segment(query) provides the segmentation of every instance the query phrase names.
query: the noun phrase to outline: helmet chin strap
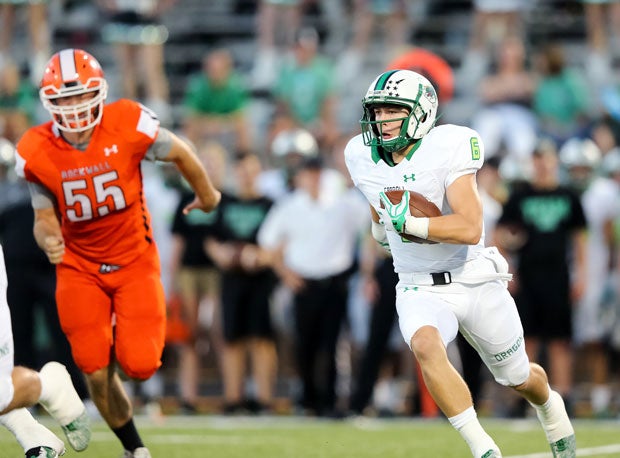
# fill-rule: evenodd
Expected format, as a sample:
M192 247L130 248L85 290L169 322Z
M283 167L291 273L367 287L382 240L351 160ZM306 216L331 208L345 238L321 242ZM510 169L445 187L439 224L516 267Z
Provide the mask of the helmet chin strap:
M399 136L398 138L391 140L387 142L381 142L381 146L386 152L390 153L394 153L402 150L415 141L412 139L407 137Z

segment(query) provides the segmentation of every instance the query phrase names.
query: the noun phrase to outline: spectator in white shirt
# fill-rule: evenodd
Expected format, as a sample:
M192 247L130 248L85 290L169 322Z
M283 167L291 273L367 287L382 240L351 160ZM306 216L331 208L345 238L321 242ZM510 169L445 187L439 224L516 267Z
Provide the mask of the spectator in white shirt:
M336 414L336 394L335 389L337 374L335 359L336 345L346 313L349 276L354 267L357 242L360 234L369 227L366 204L354 189L326 194L320 192L323 167L320 158L313 157L304 161L295 175L295 190L271 209L258 234L259 245L273 253L274 268L284 285L292 291L295 340L295 356L302 389L299 407L309 414L327 416Z

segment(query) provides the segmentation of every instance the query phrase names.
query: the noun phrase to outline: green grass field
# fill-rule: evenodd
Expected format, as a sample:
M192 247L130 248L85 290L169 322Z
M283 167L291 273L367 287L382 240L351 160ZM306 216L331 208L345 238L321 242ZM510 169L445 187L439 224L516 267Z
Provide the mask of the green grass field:
M447 458L470 458L469 449L445 420L385 420L363 419L340 421L322 421L289 417L265 417L261 418L212 416L180 417L169 416L156 424L144 417L137 417L136 422L154 458L187 458L191 457L220 458L378 458L416 458L420 457ZM521 420L517 421L482 419L483 424L501 447L505 458L551 458L542 432L535 420ZM620 423L616 421L603 422L589 421L575 422L580 457L597 457L601 458L620 457ZM120 444L102 422L94 422L93 440L86 452L78 453L68 449L66 457L118 458L121 453ZM20 457L24 454L10 434L3 428L0 432L0 457ZM60 430L45 417L42 422L61 435Z

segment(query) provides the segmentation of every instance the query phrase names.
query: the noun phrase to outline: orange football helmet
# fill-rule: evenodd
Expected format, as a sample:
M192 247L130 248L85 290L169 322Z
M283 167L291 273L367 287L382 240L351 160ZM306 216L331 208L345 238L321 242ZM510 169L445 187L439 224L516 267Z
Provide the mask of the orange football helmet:
M56 126L63 131L72 132L82 132L94 127L101 119L103 112L103 105L107 95L108 86L102 69L98 61L91 54L79 49L65 49L53 55L47 64L40 85L39 95L44 108L49 111ZM92 98L76 97L74 104L58 104L59 99L93 93Z

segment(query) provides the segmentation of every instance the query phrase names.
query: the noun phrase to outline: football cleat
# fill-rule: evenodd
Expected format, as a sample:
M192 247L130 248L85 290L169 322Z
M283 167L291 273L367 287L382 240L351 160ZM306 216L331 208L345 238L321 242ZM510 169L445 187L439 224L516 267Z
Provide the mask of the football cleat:
M26 458L56 458L64 454L64 451L60 454L53 449L54 448L43 446L32 448L25 453Z
M64 442L55 434L49 429L34 419L26 409L23 409L31 422L24 434L28 436L28 439L32 439L30 443L40 444L35 447L31 447L26 453L26 457L55 457L64 455L66 450Z
M132 452L127 450L125 450L123 455L122 458L151 458L151 455L149 450L145 447L139 447Z
M576 442L574 429L571 423L565 407L564 402L560 394L551 390L549 396L549 412L544 416L537 408L537 415L545 432L553 454L553 458L572 458L576 457Z
M71 422L65 425L61 425L61 427L66 436L68 441L74 450L78 451L82 451L87 448L91 438L90 421L86 409L84 412Z
M57 362L49 362L41 368L40 375L41 379L50 387L49 391L55 394L53 399L40 400L41 404L55 420L59 422L72 448L77 451L82 451L86 449L90 441L91 436L90 421L84 404L77 393L72 383L71 378L64 365Z
M498 450L490 449L481 456L480 458L501 458L502 456L500 452Z
M573 434L550 444L553 455L554 458L576 458L576 439L574 434Z

